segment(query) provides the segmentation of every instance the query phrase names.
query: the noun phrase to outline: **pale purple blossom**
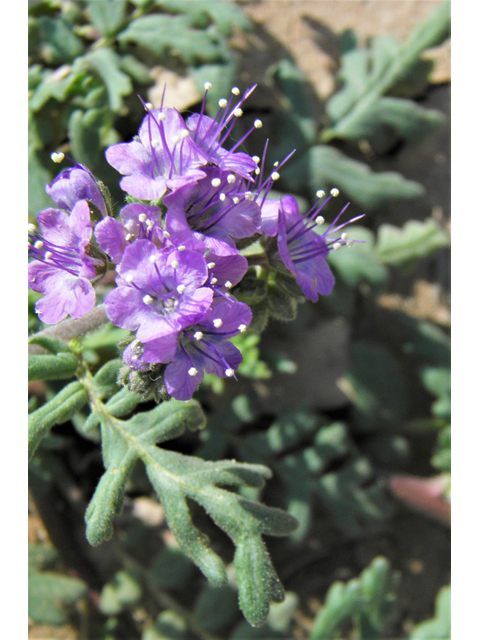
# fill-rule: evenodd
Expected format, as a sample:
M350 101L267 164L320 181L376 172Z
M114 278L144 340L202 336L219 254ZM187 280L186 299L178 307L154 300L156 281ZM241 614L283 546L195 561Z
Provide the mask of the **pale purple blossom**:
M36 304L36 311L40 319L47 324L56 324L68 315L77 320L94 307L96 296L91 282L97 275L96 266L101 266L102 262L89 256L88 251L92 230L88 203L83 199L75 204L70 215L61 210L50 208L39 213L38 218L40 233L33 229L29 237L29 252L34 259L28 266L28 283L33 290L45 294Z
M89 170L82 165L78 164L73 167L67 169L60 173L54 180L51 185L46 185L45 190L55 203L62 209L71 211L77 202L81 200L89 200L98 208L103 216L107 215L105 203L99 187L95 179Z
M191 134L179 112L172 108L152 109L147 106L147 113L134 140L127 143L119 143L106 148L106 159L115 169L125 176L120 180L120 187L126 192L139 199L152 201L160 199L168 189L172 190L200 179L205 175L201 169L208 161L208 157L193 140Z
M159 250L151 240L138 240L125 249L121 262L117 268L118 274L116 279L117 287L107 294L105 301L106 313L110 320L119 327L136 332L136 338L142 342L161 339L164 345L163 362L167 362L173 357L179 332L185 327L193 324L203 317L210 307L213 297L212 289L203 285L208 278L208 268L204 258L200 253L188 250L166 249Z

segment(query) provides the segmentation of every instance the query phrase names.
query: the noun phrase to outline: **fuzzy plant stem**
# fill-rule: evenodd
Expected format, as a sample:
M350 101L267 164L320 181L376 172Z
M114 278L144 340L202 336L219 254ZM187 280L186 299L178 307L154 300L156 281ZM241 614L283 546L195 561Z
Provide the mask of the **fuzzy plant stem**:
M50 326L31 336L29 338L48 336L55 337L67 342L72 339L80 337L97 329L108 321L105 310L104 304L99 304L79 319L75 319L69 318L55 325ZM43 353L44 349L40 346L31 344L29 347L29 354L35 354Z

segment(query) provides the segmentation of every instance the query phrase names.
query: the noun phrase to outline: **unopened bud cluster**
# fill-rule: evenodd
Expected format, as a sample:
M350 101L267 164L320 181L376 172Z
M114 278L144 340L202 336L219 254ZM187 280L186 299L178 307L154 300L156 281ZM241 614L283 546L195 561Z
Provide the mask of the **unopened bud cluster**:
M229 339L251 328L259 329L248 303L250 292L262 289L265 295L278 275L279 290L296 305L299 293L314 301L331 292L335 280L325 259L330 250L353 245L337 222L343 210L323 233L318 227L325 222L320 210L339 192L333 188L328 199L322 190L314 207L303 216L294 197L270 198L269 193L289 155L268 174L265 168L266 144L262 159L239 150L246 138L263 124L257 119L249 131L228 150L225 145L253 87L240 98L239 88L233 87L230 98L221 99L215 119L204 113L205 98L211 85L206 83L202 109L185 120L176 109L143 104L147 113L134 140L107 147L106 160L121 174L120 187L127 193L127 203L114 218L105 188L84 166L76 164L63 172L45 189L57 206L40 211L37 225L29 225L29 286L43 295L35 307L42 322L56 324L68 315L79 319L96 304L96 284L108 270L116 270L115 285L104 298L107 316L114 325L132 332L132 340L123 351L124 382L145 395L158 377L157 400L171 396L181 400L189 400L207 372L223 377L234 377L243 356ZM53 162L63 162L63 152L52 153Z

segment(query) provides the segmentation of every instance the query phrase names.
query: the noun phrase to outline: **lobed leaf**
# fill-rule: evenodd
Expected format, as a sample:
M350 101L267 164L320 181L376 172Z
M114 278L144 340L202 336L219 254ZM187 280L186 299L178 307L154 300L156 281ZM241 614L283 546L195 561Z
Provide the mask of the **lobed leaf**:
M309 149L307 156L308 164L310 171L308 181L309 189L313 196L318 189L318 185L338 188L354 200L361 206L369 210L377 209L388 204L393 198L404 199L410 199L422 196L425 192L424 187L413 181L407 180L395 172L374 173L368 166L363 163L348 157L336 149L325 145L317 145Z
M428 219L424 221L411 220L406 223L402 229L388 224L381 225L379 229L376 253L384 264L400 267L410 263L419 258L430 255L440 248L449 245L450 240L446 231L433 219Z
M72 605L84 597L87 592L87 585L80 579L51 572L39 572L30 569L28 577L28 615L36 622L40 624L62 625L68 623L68 616L64 606Z
M435 614L433 618L417 625L409 637L409 640L429 640L434 637L437 640L449 640L451 637L451 586L446 586L441 589L438 594L436 599Z
M88 4L88 12L91 20L100 33L106 36L113 36L122 27L126 17L127 0L87 0Z
M123 103L123 97L131 94L133 89L132 83L130 77L121 70L121 59L112 49L106 48L101 48L90 52L76 62L84 68L91 71L99 77L105 86L108 93L109 103L111 111L117 113L121 110ZM100 4L95 1L95 5ZM113 4L117 5L116 0Z

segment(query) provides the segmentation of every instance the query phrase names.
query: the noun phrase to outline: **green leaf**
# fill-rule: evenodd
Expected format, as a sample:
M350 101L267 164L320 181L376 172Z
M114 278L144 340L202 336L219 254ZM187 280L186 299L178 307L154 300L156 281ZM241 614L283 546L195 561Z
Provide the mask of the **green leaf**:
M377 254L383 263L398 267L403 266L421 257L429 256L441 247L448 246L450 242L447 232L433 219L428 219L422 222L417 220L410 220L401 228L386 224L381 225L378 232L378 240L376 248Z
M240 603L248 620L253 624L260 624L267 615L269 601L281 601L283 592L262 540L262 535L289 535L297 524L292 517L277 509L268 508L220 487L261 486L270 473L266 467L230 461L211 462L156 447L156 443L180 435L185 428L202 428L205 419L196 401L182 402L171 400L148 412L138 414L128 421L121 421L103 411L99 411L102 427L103 454L106 470L87 510L87 537L92 544L97 544L112 535L112 517L121 510L126 482L136 460L141 459L164 508L166 519L180 546L214 584L224 584L227 578L222 560L210 547L207 538L193 523L188 500L196 501L230 537L236 546L235 562L239 585Z
M73 153L77 161L94 170L103 159L100 131L104 124L105 113L103 109L91 109L85 112L81 110L75 110L72 114L69 121L69 135Z
M50 198L45 191L45 184L50 183L53 178L53 170L50 169L52 163L48 155L42 151L38 151L30 146L28 154L28 209L29 213L32 217L36 216L39 210L50 207L52 203Z
M426 192L420 184L406 179L396 172L390 172L374 173L366 164L350 158L334 148L324 145L318 145L311 148L306 155L309 168L308 186L313 198L318 188L335 187L344 192L361 206L369 210L373 210L387 205L393 198L404 199L410 199L422 196Z
M80 579L49 572L39 572L30 569L28 579L28 615L36 622L40 624L62 625L68 623L68 616L65 607L74 604L83 598L87 592L87 585Z
M418 624L409 636L409 640L431 640L433 637L436 640L449 640L451 636L451 587L447 586L442 588L439 592L436 599L435 616L430 620Z
M122 27L126 16L127 0L87 0L88 4L88 12L91 20L95 27L104 35L108 37L116 34L118 30Z
M38 112L51 98L59 102L64 102L70 94L72 87L78 80L78 73L74 73L69 65L56 70L45 76L35 89L29 100L29 107L33 112Z
M54 65L71 62L82 54L84 50L84 46L82 42L73 32L73 24L62 17L58 18L54 18L43 16L38 18L37 22L40 30L42 38L45 43L43 53L44 58L48 64Z
M28 364L28 377L29 381L40 380L46 380L70 378L74 376L79 364L78 357L72 353L61 353L57 355L29 355Z
M328 257L328 261L334 272L338 276L350 287L356 287L365 282L369 284L373 287L379 287L386 283L388 272L386 268L381 262L374 249L374 234L366 228L353 225L348 227L348 236L353 239L366 241L363 243L357 243L352 247L330 252ZM323 231L320 227L319 232Z
M121 70L121 59L113 50L106 48L101 48L93 51L84 56L79 60L77 60L77 64L86 69L93 71L101 80L105 86L108 92L110 108L115 113L120 112L123 104L123 97L131 94L133 90L133 86L130 77ZM116 5L118 1L114 0L112 3Z
M354 617L356 620L359 637L371 640L383 638L381 633L393 601L392 593L399 579L399 574L392 571L388 560L382 557L377 557L362 573L358 579L351 580L347 583L337 582L331 585L327 593L324 605L314 621L310 640L332 640L338 637L344 625Z
M146 628L142 635L141 640L187 640L188 629L186 620L173 610L165 610L158 616L153 625Z
M82 383L78 382L72 382L58 393L54 398L38 409L29 415L28 424L28 440L29 460L31 459L40 442L43 438L55 424L60 424L69 420L74 413L82 408L87 401L87 394Z
M117 572L111 581L105 584L101 592L99 602L99 608L105 615L110 616L119 614L126 608L130 607L139 601L142 595L142 589L136 577L128 571L123 570Z
M33 336L29 340L29 344L37 345L56 355L63 353L71 353L69 346L62 340L55 337L49 336Z
M173 13L183 13L187 14L195 25L201 27L208 26L208 22L214 22L220 32L227 37L233 35L235 29L240 29L246 31L251 30L251 23L246 15L239 6L229 0L223 0L221 3L216 0L195 0L195 3L190 0L157 0L157 4L164 9Z
M365 137L375 143L385 135L385 126L403 137L409 137L421 131L425 131L442 123L444 119L438 112L425 109L409 101L382 97L398 83L405 79L418 63L420 54L426 49L438 45L448 36L450 27L450 3L444 3L430 14L424 22L412 32L402 47L390 36L380 36L374 39L371 51L350 50L343 55L340 76L344 82L344 87L327 102L327 112L333 124L322 133L321 141L326 142L334 138L358 138Z
M129 24L125 30L118 34L117 38L123 46L133 43L142 47L163 58L170 56L179 58L187 64L210 63L223 59L225 46L221 40L212 32L192 28L191 21L187 16L181 15L176 16L164 15L149 15L138 18Z

